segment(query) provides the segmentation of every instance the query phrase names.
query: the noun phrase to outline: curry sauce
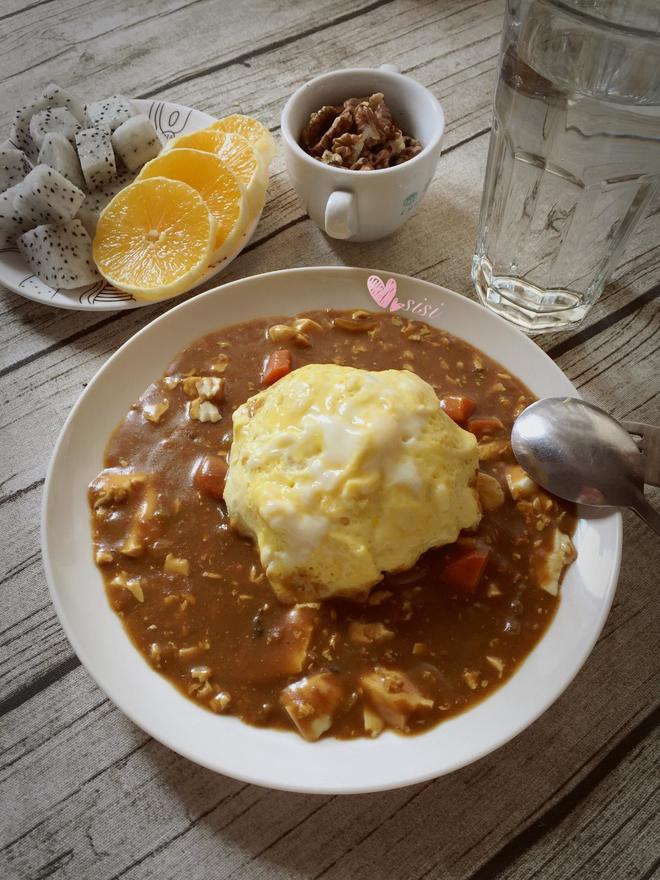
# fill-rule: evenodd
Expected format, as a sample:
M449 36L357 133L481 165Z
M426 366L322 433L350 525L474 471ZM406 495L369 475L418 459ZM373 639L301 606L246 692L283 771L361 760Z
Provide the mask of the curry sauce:
M206 709L235 715L251 724L297 730L311 740L323 734L344 738L377 735L386 725L403 733L418 733L470 707L505 682L539 641L556 612L561 574L574 555L570 538L575 526L575 508L541 491L516 465L509 445L513 420L535 398L519 380L467 343L420 322L384 313L345 313L327 310L307 313L307 325L288 317L255 320L208 334L185 349L133 405L108 442L103 471L89 487L95 558L103 575L109 600L144 659L184 694ZM462 533L456 544L426 552L408 572L386 575L364 602L334 599L294 606L280 604L261 567L256 547L232 529L222 497L222 480L232 439L231 412L264 387L264 365L275 352L287 351L287 369L326 361L373 370L411 369L433 386L445 411L478 438L480 465L477 486L484 514L477 528Z

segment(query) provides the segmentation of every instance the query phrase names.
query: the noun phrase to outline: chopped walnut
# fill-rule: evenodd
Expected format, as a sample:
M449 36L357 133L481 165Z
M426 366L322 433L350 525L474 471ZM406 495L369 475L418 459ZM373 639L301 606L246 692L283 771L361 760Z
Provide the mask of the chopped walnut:
M95 511L104 506L110 506L122 503L126 500L133 487L144 482L146 478L144 474L123 472L112 468L108 468L100 473L92 482L89 488Z
M395 166L414 157L423 149L418 140L403 133L394 121L382 93L376 93L367 98L351 98L344 101L342 106L327 105L311 115L301 134L300 142L303 149L316 159L326 164L352 170L377 170Z
M359 645L368 645L377 642L387 641L393 638L395 633L384 626L381 622L367 623L356 621L350 621L348 631L350 641Z
M182 379L182 388L185 394L190 397L198 397L197 387L197 383L202 377L196 375L192 375Z

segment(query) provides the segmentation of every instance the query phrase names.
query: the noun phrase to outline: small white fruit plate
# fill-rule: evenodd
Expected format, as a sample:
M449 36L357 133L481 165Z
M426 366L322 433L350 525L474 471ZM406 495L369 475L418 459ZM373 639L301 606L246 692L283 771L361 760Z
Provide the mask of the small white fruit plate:
M138 300L131 294L119 291L103 280L71 290L55 289L31 273L18 249L14 247L0 250L0 284L29 300L65 309L91 311L125 310L150 305L159 300ZM135 99L134 103L139 110L149 116L164 142L179 135L204 128L213 123L215 118L203 112L177 104L168 102ZM226 268L238 255L250 239L259 221L262 212L258 213L249 225L235 250L210 267L206 273L196 281L190 290L207 281Z
M584 663L600 633L613 600L621 556L622 525L618 511L601 516L581 510L574 540L578 553L563 582L560 606L545 635L513 676L487 699L421 735L406 738L387 731L375 740L327 738L308 744L293 733L248 726L234 717L214 715L185 698L139 655L107 600L99 570L94 566L87 485L103 466L103 450L111 432L146 386L161 374L176 353L214 329L271 314L292 314L312 308L375 309L374 300L382 307L400 309L403 317L422 319L465 339L521 378L536 396L578 395L573 384L538 346L501 318L464 297L419 279L376 271L385 283L382 294L367 285L373 269L329 267L296 269L254 276L220 286L170 309L126 342L108 361L87 386L63 427L48 470L42 512L42 547L45 572L59 618L77 655L104 691L128 717L161 742L199 764L239 779L274 788L323 794L370 792L416 783L455 770L491 752L525 729L559 697Z

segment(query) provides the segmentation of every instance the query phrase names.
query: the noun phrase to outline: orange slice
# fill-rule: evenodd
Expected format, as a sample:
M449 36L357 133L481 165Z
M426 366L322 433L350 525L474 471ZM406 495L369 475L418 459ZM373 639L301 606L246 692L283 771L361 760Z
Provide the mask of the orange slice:
M184 183L159 177L132 182L109 202L99 217L93 244L93 257L99 271L116 288L133 294L140 299L157 299L174 296L188 289L208 264L215 240L215 221L205 202L195 189Z
M196 189L206 203L216 221L216 234L212 257L214 262L231 252L249 223L249 214L245 189L236 176L216 155L198 150L183 148L164 151L144 166L137 179L142 180L154 177L165 177L183 182Z
M186 148L199 150L217 155L236 176L245 187L252 218L263 208L268 180L267 166L259 151L242 136L214 129L208 128L178 136L168 144L167 150Z
M240 135L256 147L264 159L268 166L276 153L276 143L270 132L260 123L251 117L235 114L222 118L215 123L209 128Z

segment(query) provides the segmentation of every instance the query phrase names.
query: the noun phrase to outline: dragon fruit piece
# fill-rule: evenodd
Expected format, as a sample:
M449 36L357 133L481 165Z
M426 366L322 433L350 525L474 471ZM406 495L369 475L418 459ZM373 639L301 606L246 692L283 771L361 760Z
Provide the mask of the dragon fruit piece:
M157 132L151 120L146 115L136 115L121 124L112 135L112 144L117 154L129 170L137 171L148 161L154 158L160 153L162 145Z
M79 123L85 124L85 107L76 97L66 91L55 83L50 83L42 93L41 100L45 102L47 107L64 107L74 116Z
M49 132L44 138L38 157L39 164L44 164L57 171L65 177L75 186L84 191L85 183L77 153L71 143L60 132Z
M42 164L35 167L18 186L14 201L14 209L29 221L31 227L44 223L71 220L75 215L84 201L85 193L80 190L56 170Z
M93 238L100 213L117 193L135 179L135 175L131 172L120 173L104 187L88 194L78 212L77 216L89 234Z
M24 178L28 174L32 167L24 153L20 150L10 147L8 148L0 147L0 190L4 190L13 186Z
M92 257L92 242L79 219L70 222L42 225L23 234L17 241L18 248L24 257L33 273L45 283L56 289L71 289L98 281L100 277L95 267Z
M43 110L35 114L30 120L29 129L32 140L37 147L41 148L45 135L50 132L58 132L64 135L70 142L74 143L76 134L82 128L76 119L66 107L55 107Z
M108 184L116 175L116 166L109 126L99 126L80 130L76 136L77 151L85 181L91 190L98 189Z
M0 248L6 248L15 245L17 238L28 229L30 224L24 216L14 208L14 198L20 186L17 184L0 194Z
M129 99L120 94L116 94L102 100L94 102L88 105L86 109L88 126L108 126L111 131L115 131L121 124L135 114L135 110Z
M13 123L10 131L10 135L9 139L14 146L24 152L31 161L35 161L38 154L38 148L34 143L30 134L30 122L32 117L37 113L43 110L47 109L47 103L41 98L34 102L16 110Z

